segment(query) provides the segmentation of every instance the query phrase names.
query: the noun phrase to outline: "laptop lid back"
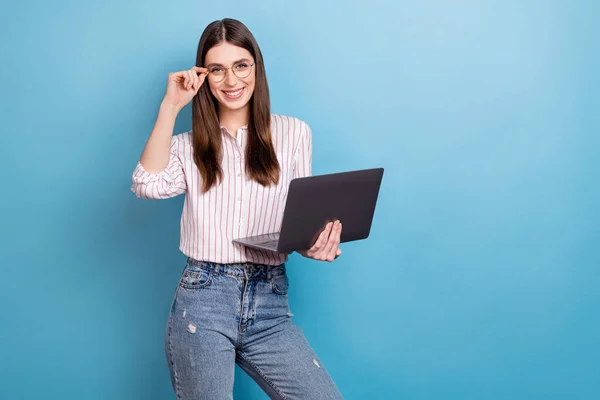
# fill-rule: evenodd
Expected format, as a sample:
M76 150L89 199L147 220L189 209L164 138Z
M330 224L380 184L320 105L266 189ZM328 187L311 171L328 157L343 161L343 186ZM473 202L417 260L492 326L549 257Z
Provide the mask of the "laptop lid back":
M339 219L342 223L341 243L368 238L383 175L383 168L370 169L306 177L293 179L290 184L284 212L278 247L278 252L285 252L308 249L312 246L328 222Z

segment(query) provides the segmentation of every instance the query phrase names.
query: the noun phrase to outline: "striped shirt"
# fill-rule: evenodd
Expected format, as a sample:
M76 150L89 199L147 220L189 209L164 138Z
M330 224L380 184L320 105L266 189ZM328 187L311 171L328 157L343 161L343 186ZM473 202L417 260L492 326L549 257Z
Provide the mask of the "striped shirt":
M276 232L280 230L290 179L311 175L312 147L312 135L310 127L304 122L296 118L272 114L271 119L272 140L281 169L279 183L275 186L264 187L253 180L249 180L245 171L245 150L248 132L246 126L239 129L235 138L225 127L221 127L223 142L223 181L214 186L206 193L202 193L201 176L193 160L192 131L178 134L172 138L168 165L162 172L148 173L139 160L132 175L132 190L137 197L147 199L165 199L186 193L180 223L180 250L187 256L197 260L225 263L236 263L249 262L271 265L278 265L288 260L288 254L253 249L231 242L236 238Z

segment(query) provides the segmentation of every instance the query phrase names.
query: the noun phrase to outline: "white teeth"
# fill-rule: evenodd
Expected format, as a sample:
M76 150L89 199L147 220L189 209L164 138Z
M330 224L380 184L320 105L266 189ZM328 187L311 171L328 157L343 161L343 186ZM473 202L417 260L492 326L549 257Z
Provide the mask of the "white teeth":
M243 88L242 88L238 90L233 92L229 91L224 91L226 95L230 96L231 97L235 97L239 95L243 90Z

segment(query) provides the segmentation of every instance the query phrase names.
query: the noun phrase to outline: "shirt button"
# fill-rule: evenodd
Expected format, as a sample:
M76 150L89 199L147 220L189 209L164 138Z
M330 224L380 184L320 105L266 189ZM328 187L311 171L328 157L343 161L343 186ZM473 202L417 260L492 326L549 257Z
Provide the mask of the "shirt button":
M241 172L238 172L237 175L238 177L241 176Z
M239 196L237 196L237 201L241 201L241 197Z

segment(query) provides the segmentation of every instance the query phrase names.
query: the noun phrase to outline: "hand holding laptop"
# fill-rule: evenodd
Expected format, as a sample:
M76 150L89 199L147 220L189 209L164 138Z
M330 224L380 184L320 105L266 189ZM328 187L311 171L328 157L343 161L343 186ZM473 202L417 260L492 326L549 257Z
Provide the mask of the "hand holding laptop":
M338 220L333 223L329 222L318 238L315 244L309 250L299 250L297 252L305 257L317 260L330 262L343 253L339 247L341 237L342 225L341 221Z

